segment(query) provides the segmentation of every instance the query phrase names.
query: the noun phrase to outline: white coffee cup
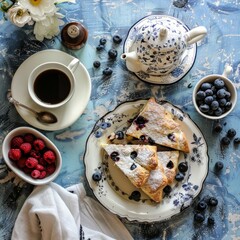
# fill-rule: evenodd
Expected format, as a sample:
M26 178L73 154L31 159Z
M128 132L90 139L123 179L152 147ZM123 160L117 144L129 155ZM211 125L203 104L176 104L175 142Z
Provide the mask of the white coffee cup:
M73 95L75 87L75 77L73 73L76 69L79 63L78 59L74 58L69 64L70 65L65 65L61 63L57 62L47 62L40 65L33 69L29 76L28 83L28 89L30 96L35 103L45 108L57 108L63 105L69 101Z

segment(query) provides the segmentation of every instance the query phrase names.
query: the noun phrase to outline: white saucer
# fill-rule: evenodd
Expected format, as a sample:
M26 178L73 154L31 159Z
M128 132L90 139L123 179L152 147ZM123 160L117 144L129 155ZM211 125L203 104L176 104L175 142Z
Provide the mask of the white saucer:
M39 129L52 131L57 130L63 129L71 125L78 119L85 109L87 105L90 98L91 90L91 80L88 72L81 62L78 67L75 71L74 74L76 78L76 88L74 94L70 100L64 106L50 110L55 114L58 119L58 122L53 124L44 124L39 122L32 113L25 109L18 106L17 105L16 109L22 118L31 125ZM43 63L47 61L56 61L67 65L74 57L68 54L61 51L52 49L53 50L45 50L34 54L24 61L17 70L13 77L12 82L11 89L13 98L22 103L38 111L47 110L33 102L28 92L27 83L30 72L38 65Z
M197 45L195 44L191 44L193 45L188 46L183 55L182 60L178 67L176 68L170 73L166 75L158 75L156 76L147 74L143 72L139 72L135 73L137 77L144 81L155 84L163 84L161 85L171 84L176 82L183 78L189 71L192 67L195 61L197 49ZM136 35L139 31L138 31L140 27L145 23L143 22L147 20L155 19L153 20L164 18L171 18L170 16L160 15L151 15L141 19L132 26L129 31L126 39L124 45L123 51L127 53L133 51L134 51L134 43ZM179 20L177 20L181 29L183 33L189 31L189 28L183 23Z

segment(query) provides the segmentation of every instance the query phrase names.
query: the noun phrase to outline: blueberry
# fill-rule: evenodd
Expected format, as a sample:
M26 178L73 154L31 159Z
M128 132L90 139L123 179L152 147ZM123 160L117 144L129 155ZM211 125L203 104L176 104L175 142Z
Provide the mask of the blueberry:
M225 93L225 98L229 100L230 100L231 96L231 93L230 92L226 90Z
M102 173L98 171L97 171L93 173L92 178L93 180L97 182L101 180L102 178Z
M211 89L207 89L205 92L206 96L213 96L213 90Z
M218 116L222 115L223 111L222 108L219 107L219 108L214 111L214 113L217 117Z
M104 49L104 45L99 44L96 48L97 51L102 51Z
M232 128L228 130L227 135L230 139L231 138L235 137L236 133L236 130Z
M185 172L188 170L188 163L186 162L181 162L180 164L179 162L178 169L179 171L184 173Z
M194 217L194 221L198 223L202 223L205 219L204 215L201 213L195 213Z
M103 122L100 124L100 128L105 129L109 127L109 124L107 122Z
M204 91L208 89L211 89L212 88L212 84L207 82L203 83L200 88L200 89Z
M130 168L130 170L133 170L138 167L137 166L135 163L133 163Z
M196 94L196 99L198 100L202 100L206 97L206 93L205 92L200 90L200 92L199 90Z
M140 201L141 195L142 194L138 191L133 191L129 197L130 200Z
M112 74L112 69L109 67L108 67L104 69L102 73L104 74L102 75L109 76Z
M223 89L219 89L216 94L218 98L224 98L226 95L226 90L222 88Z
M206 205L205 201L200 201L197 206L197 209L200 211L204 211L207 207L207 203Z
M215 207L216 206L218 205L218 200L214 197L210 197L208 201L208 205L211 206Z
M123 131L117 131L115 134L117 139L122 140L120 139L124 139L124 135Z
M130 157L133 159L135 159L137 157L138 153L135 151L134 151L130 153Z
M239 144L240 142L240 138L238 137L234 139L234 144Z
M108 55L110 59L116 59L116 58L118 54L117 50L113 49L111 49L108 51Z
M166 167L169 169L172 169L174 166L173 162L171 160L167 163Z
M219 106L219 105L218 101L214 100L211 102L211 109L213 110L217 110Z
M118 35L114 35L113 38L113 42L117 44L120 44L122 42L122 38Z
M230 110L232 106L232 103L231 102L227 102L225 105L225 108L228 110Z
M208 225L214 225L215 223L215 219L211 216L209 216L208 219L207 223L208 221Z
M178 172L175 177L175 180L179 182L183 180L184 178L184 174L180 172Z
M107 41L106 38L101 38L99 41L100 45L105 45Z
M219 132L218 133L222 131L222 127L223 128L221 123L217 122L214 128L215 132Z
M218 100L219 106L224 107L226 105L227 101L225 98L222 98Z
M99 61L95 61L94 60L93 65L95 68L99 68L101 64Z
M209 105L205 104L203 104L199 106L200 111L204 113L207 113L208 112L210 108Z
M205 103L209 105L211 105L211 104L213 101L214 100L212 96L207 96L204 100Z
M215 169L218 171L222 170L224 165L223 164L221 161L217 161L215 164Z
M225 85L224 81L221 79L216 79L214 82L214 86L219 89L224 87Z
M111 153L110 156L111 159L116 162L117 161L119 161L119 153L115 151Z
M100 131L96 131L95 133L95 137L98 138L100 138L102 136L102 132Z
M226 146L230 144L230 139L226 136L221 139L221 144Z
M163 192L166 194L170 194L171 190L172 192L172 187L170 185L166 185L168 186L164 187Z

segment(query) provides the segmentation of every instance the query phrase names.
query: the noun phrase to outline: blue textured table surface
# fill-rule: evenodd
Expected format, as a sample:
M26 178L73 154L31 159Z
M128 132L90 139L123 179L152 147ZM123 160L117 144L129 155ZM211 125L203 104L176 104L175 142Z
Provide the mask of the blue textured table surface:
M192 101L192 91L197 81L206 75L214 73L222 73L226 64L230 64L233 68L233 72L229 77L234 83L239 93L240 73L240 47L240 2L236 0L202 0L174 1L164 0L160 1L148 0L109 0L103 1L89 0L85 1L77 0L75 4L61 4L61 12L65 15L64 22L79 21L88 29L89 34L86 46L79 50L70 50L62 44L60 36L41 42L36 41L30 27L18 28L7 21L0 15L0 127L0 140L2 141L7 133L16 127L28 125L19 115L16 110L6 99L6 92L11 86L12 77L22 62L35 53L47 49L58 49L78 58L86 67L91 77L92 85L91 98L82 116L72 125L62 130L54 131L41 131L57 145L63 155L63 164L60 174L54 181L62 186L66 187L83 181L89 195L94 197L86 181L83 157L86 141L96 121L119 104L126 101L154 96L158 100L162 99L167 100L176 105L189 115L202 131L208 145L209 163L209 171L201 193L197 200L207 195L213 195L218 199L219 203L215 211L205 214L214 216L215 224L211 227L205 222L201 224L193 224L194 206L187 208L179 215L165 222L145 223L130 222L126 218L122 220L135 239L240 239L240 190L239 186L240 158L240 146L234 146L232 141L227 148L221 149L220 140L229 128L234 128L240 138L240 127L239 123L240 111L239 99L235 109L230 115L221 121L224 130L220 133L214 133L214 121L208 120L202 117L195 111ZM112 47L112 36L118 34L125 40L129 29L133 24L143 17L151 14L163 14L177 17L190 28L201 25L207 28L208 34L198 47L196 60L192 68L182 80L172 85L155 85L141 81L132 73L127 70L124 62L119 58L115 61L108 61L107 50ZM1 152L0 157L0 239L10 239L12 227L19 211L25 199L32 190L32 186L23 182L7 169ZM107 41L105 50L99 53L95 50L101 37L105 37ZM214 169L214 164L220 160L225 164L221 173L217 175ZM113 68L113 75L108 78L103 78L102 70L109 66ZM95 69L92 63L98 59L101 63L101 69ZM123 50L123 42L116 48L120 57ZM180 4L187 1L184 7Z

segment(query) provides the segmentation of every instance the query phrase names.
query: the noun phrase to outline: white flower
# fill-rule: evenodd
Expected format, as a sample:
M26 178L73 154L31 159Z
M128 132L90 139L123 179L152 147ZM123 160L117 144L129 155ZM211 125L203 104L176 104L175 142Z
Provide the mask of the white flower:
M23 27L25 24L30 23L32 19L31 18L27 9L25 9L18 5L13 5L8 11L7 13L8 17L12 23L19 27Z
M60 31L59 26L63 25L64 23L60 18L64 17L63 16L62 14L58 13L54 14L56 15L50 16L46 16L46 18L44 20L36 22L34 28L34 33L37 40L42 41L43 41L44 38L50 39L53 37L58 35Z
M45 15L51 14L56 12L56 7L54 1L55 0L19 0L18 2L21 6L29 11L30 15L37 17L39 17L39 19Z

